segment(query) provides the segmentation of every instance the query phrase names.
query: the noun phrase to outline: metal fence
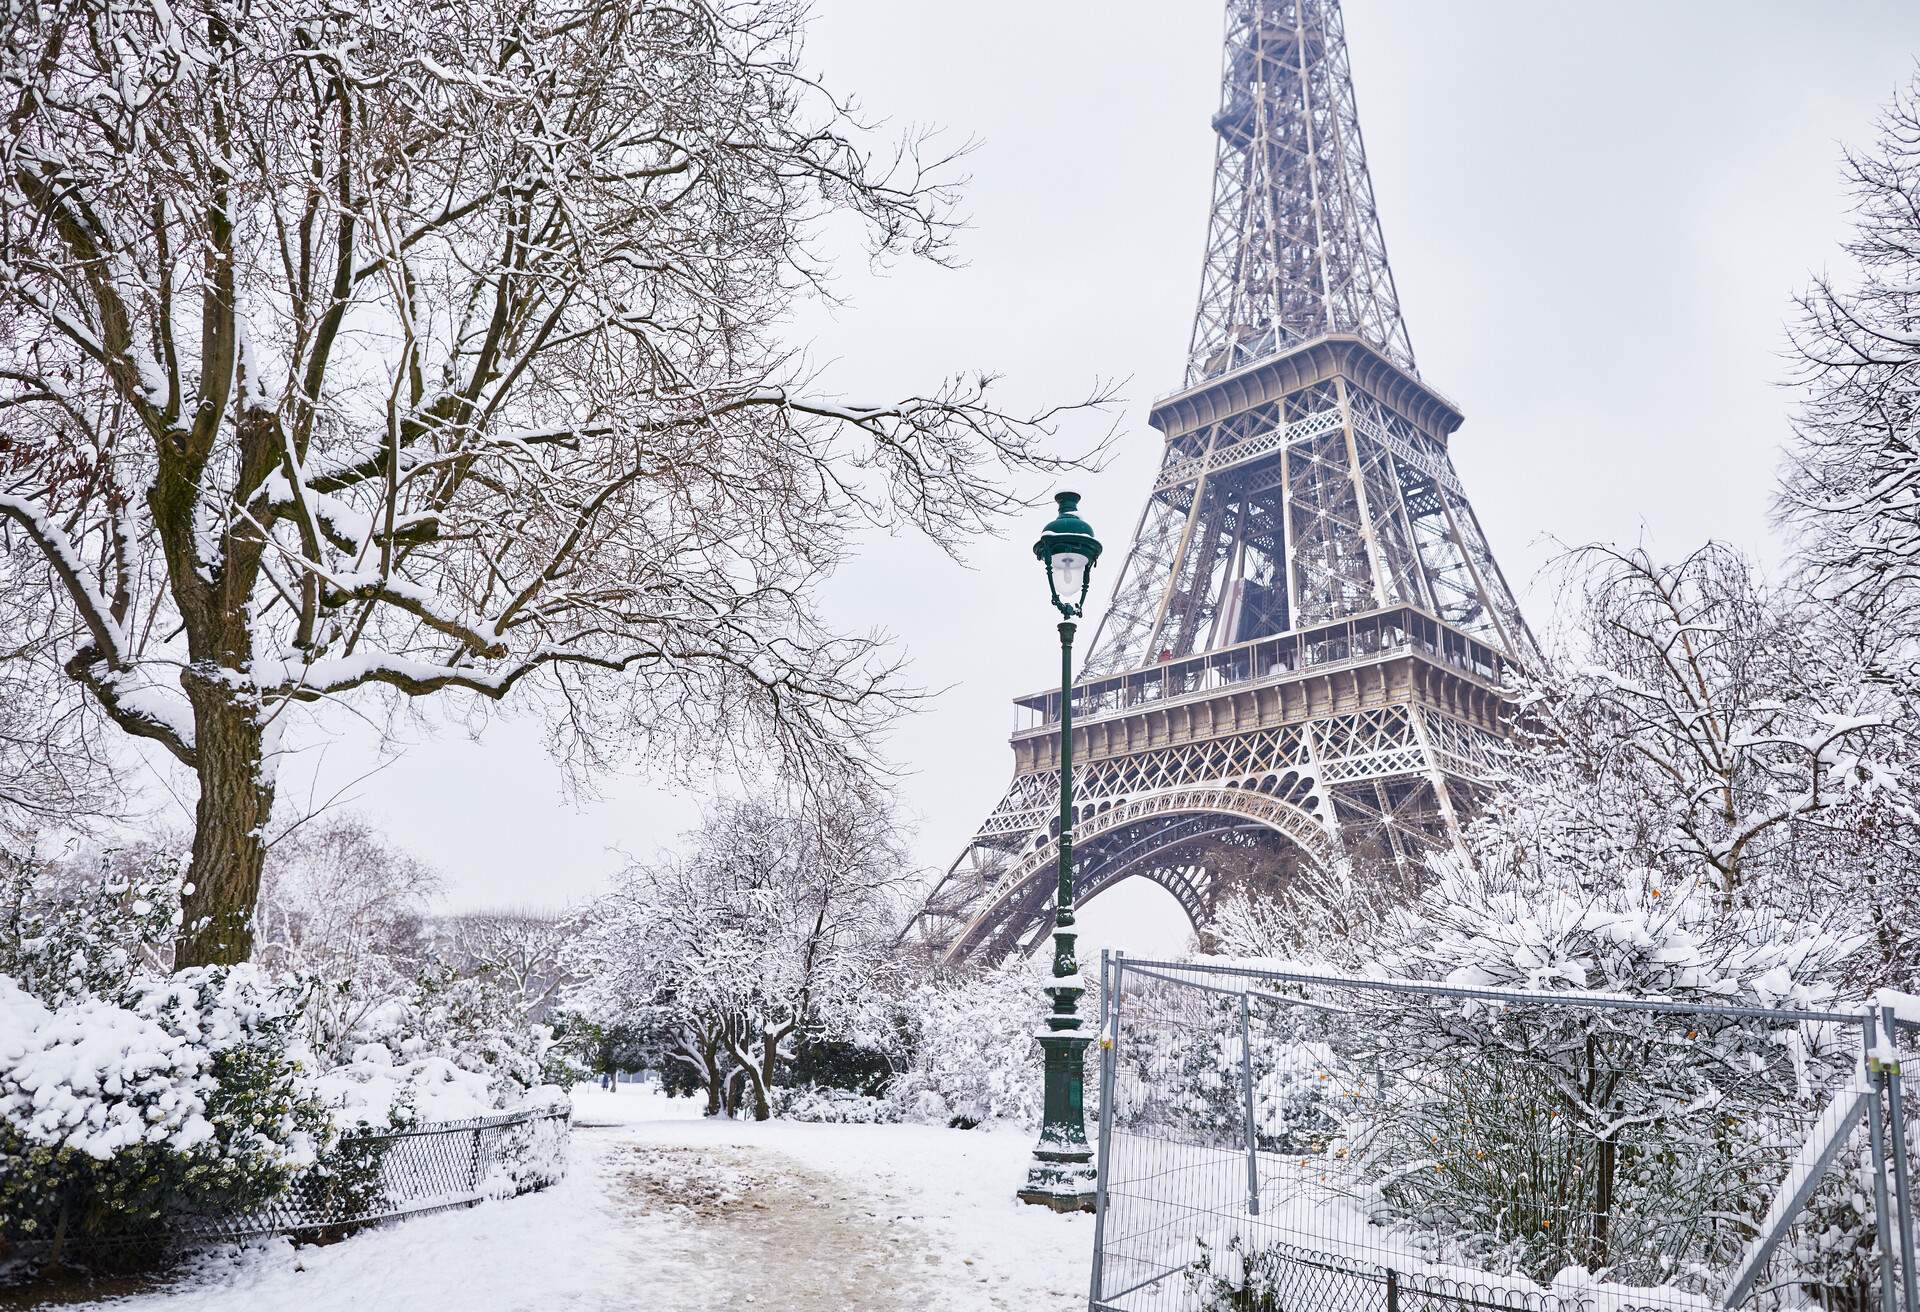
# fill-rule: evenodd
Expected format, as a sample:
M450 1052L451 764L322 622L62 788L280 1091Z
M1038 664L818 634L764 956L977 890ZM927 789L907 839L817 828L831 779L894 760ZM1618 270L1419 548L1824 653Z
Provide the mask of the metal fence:
M540 1108L460 1121L424 1123L404 1129L348 1136L338 1141L321 1163L296 1177L287 1189L248 1211L229 1213L176 1212L148 1229L107 1234L82 1232L32 1245L19 1245L7 1256L28 1266L54 1257L67 1262L143 1255L271 1235L329 1239L369 1224L512 1196L546 1187L563 1177L571 1112Z
M556 1183L564 1172L564 1150L570 1129L570 1113L564 1110L521 1111L455 1122L441 1122L344 1139L331 1155L327 1169L310 1171L297 1178L292 1187L260 1208L239 1216L183 1218L169 1230L178 1241L202 1241L344 1229L428 1211L474 1204L485 1199L514 1196Z
M1773 1312L1915 1312L1913 1171L1920 1107L1899 1074L1899 1055L1920 1049L1919 1035L1891 1014L1755 1008L1469 987L1126 959L1106 964L1099 1095L1099 1197L1090 1306L1096 1312L1450 1312L1486 1308L1549 1312L1695 1312L1726 1306Z

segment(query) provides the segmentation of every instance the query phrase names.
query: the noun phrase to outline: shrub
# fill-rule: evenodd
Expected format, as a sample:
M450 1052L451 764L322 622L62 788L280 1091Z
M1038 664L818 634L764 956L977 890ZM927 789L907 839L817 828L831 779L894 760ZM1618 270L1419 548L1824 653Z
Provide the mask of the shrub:
M785 1118L807 1122L846 1124L872 1124L896 1122L902 1119L900 1107L890 1099L847 1090L817 1087L781 1088L775 1095L775 1114Z
M244 1211L280 1193L300 1170L313 1164L329 1130L325 1112L303 1083L289 1044L294 999L249 967L200 967L165 978L134 978L117 1001L84 996L49 1007L0 976L0 1160L0 1240L50 1242L50 1261L75 1237L147 1233L175 1214Z
M1286 1282L1288 1258L1276 1248L1258 1249L1241 1234L1230 1235L1220 1260L1206 1242L1200 1240L1201 1256L1189 1265L1183 1276L1200 1312L1284 1312L1290 1305L1281 1301Z
M0 975L12 977L23 992L49 1003L90 996L113 998L129 987L137 973L163 964L179 919L181 858L156 851L106 853L96 874L34 861L11 861L0 867Z
M894 1079L896 1055L883 1047L857 1041L804 1039L796 1047L788 1078L791 1085L858 1093L873 1098L882 1097Z
M1036 962L1021 962L986 972L922 984L907 993L901 1004L909 1056L886 1094L903 1118L965 1127L1000 1122L1037 1129L1041 1119L1043 1087L1040 1048L1035 1037L1050 1002L1039 990L1053 981L1048 967ZM1081 1004L1089 1038L1095 1021L1098 994L1090 987ZM1089 1123L1095 1115L1096 1082L1091 1076L1098 1064L1090 1058L1085 1093Z
M530 1091L547 1085L568 1085L584 1075L579 1066L553 1044L548 1027L527 1020L515 997L488 978L459 976L449 969L437 968L426 972L405 991L364 1009L352 1029L334 1036L331 1046L335 1058L315 1080L316 1090L341 1124L393 1129L424 1121L468 1119L519 1104ZM330 987L315 980L309 989Z

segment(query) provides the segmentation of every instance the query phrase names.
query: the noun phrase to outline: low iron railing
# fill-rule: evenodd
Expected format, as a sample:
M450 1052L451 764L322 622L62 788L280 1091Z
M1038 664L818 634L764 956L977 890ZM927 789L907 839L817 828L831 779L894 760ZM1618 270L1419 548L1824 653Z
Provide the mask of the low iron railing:
M211 1245L274 1235L331 1239L365 1226L527 1193L557 1182L564 1176L571 1111L544 1108L367 1133L349 1133L333 1145L324 1161L295 1178L288 1188L259 1206L237 1213L176 1212L145 1228L107 1233L76 1231L31 1244L17 1244L5 1255L10 1265L70 1264Z

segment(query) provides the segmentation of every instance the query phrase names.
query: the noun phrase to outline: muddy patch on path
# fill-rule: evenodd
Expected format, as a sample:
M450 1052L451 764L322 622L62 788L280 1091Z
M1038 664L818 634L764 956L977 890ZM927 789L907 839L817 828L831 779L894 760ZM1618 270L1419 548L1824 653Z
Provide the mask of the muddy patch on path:
M648 1237L647 1251L659 1262L660 1287L680 1300L658 1304L675 1312L758 1307L808 1312L925 1307L940 1303L929 1267L935 1262L925 1235L913 1222L891 1215L877 1199L774 1153L759 1149L638 1145L611 1153L607 1164L614 1193L643 1218L648 1230L664 1222L666 1233Z

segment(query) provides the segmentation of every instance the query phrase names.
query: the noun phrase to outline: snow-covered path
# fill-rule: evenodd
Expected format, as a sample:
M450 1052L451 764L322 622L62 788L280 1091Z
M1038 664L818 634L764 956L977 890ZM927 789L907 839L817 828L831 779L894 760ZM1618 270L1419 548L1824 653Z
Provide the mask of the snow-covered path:
M1084 1307L1091 1218L1059 1217L1012 1200L1030 1144L1024 1134L897 1126L849 1126L709 1121L642 1090L610 1094L577 1090L573 1162L566 1182L541 1194L406 1222L320 1249L276 1242L207 1266L167 1291L83 1305L125 1312L513 1312L556 1309L686 1312L761 1307L807 1311L932 1309L938 1312L1067 1312Z

